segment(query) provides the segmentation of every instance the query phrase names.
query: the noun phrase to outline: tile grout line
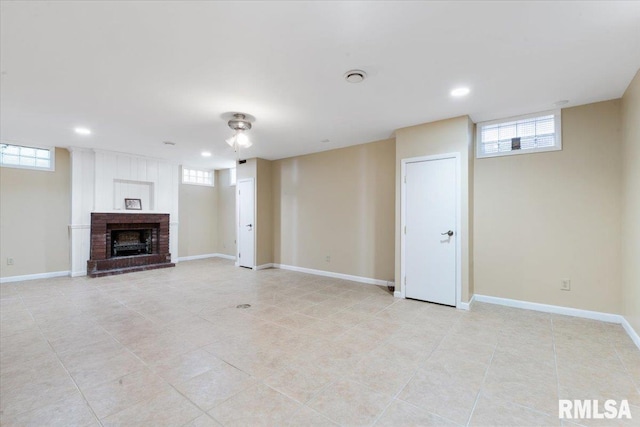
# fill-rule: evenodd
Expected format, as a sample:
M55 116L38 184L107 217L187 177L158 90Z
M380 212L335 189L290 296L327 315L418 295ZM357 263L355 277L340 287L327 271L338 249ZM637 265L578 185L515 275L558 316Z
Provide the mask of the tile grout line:
M313 394L306 402L302 403L303 406L319 414L330 421L335 422L339 425L339 422L315 410L315 409L308 405L312 400L338 381L334 380L329 382ZM395 398L395 396L399 395L402 390L411 380L419 368L418 366L412 376L390 401L376 418L371 425L374 425L383 414ZM397 302L396 300L394 302L376 312L371 318L376 319L376 315L384 311ZM338 336L342 335L358 326L362 321L353 325L346 330L338 334ZM376 391L367 385L360 382L356 379L352 379L352 381L370 389ZM370 351L365 355L361 356L358 360L359 362L372 352ZM381 345L386 344L390 337L381 341ZM320 319L320 321L330 321L326 319ZM346 311L349 308L346 308L340 312ZM266 385L270 387L267 383Z
M478 391L471 411L465 424L465 426L469 426L470 423L477 406L480 397L482 393L482 390L488 376L489 371L493 362L498 343L496 342L490 359L484 374L483 379L481 383Z
M24 302L21 294L20 296L21 301L27 310L29 314L38 328L41 334L45 339L48 345L58 362L62 367L69 377L69 378L73 383L77 390L80 395L93 416L100 426L104 426L104 425L91 406L78 385L76 381L60 358L58 354L53 347L47 336L44 333L40 325L36 320L31 310ZM60 398L56 403L64 400L64 398ZM29 412L28 410L23 413Z
M619 361L625 372L630 379L633 384L638 392L639 394L640 392L640 382L638 382L634 376L633 376L629 370L627 365L622 358L618 349L614 342L612 344L614 350Z
M552 333L552 338L554 358L554 364L556 377L557 395L558 400L560 399L561 391L560 383L560 379L558 365L558 361L556 343L556 338L555 325L553 316L550 316L551 325Z
M145 369L147 369L151 372L156 375L165 383L185 398L197 408L201 408L185 396L163 377L155 373L155 372L148 363L141 358L132 350L109 332L103 325L98 322L97 325L108 335L124 349L135 358L141 362ZM159 395L162 392L158 392L146 399L141 400L134 403L128 407L110 414L104 417L104 419L118 414L136 405L150 401ZM135 310L131 308L123 302L116 298L111 297L128 310L140 315L145 319L153 323L157 323ZM113 381L122 379L124 377L141 371L142 369L124 375L113 380ZM101 419L94 413L94 414L102 427L104 425ZM92 386L97 387L106 384L112 380ZM90 408L91 406L87 400L87 404ZM164 329L166 325L160 325ZM93 408L91 408L92 412L93 412ZM198 417L202 415L201 413Z
M17 295L22 303L26 313L28 313L32 320L34 315L34 314L38 314L39 318L46 320L38 324L36 321L37 330L40 331L40 335L48 342L48 350L51 351L53 346L52 347L52 342L56 342L56 340L49 341L43 334L43 330L46 330L47 325L45 321L49 318L46 316L48 316L54 319L58 318L51 316L56 314L55 312L49 313L43 310L47 307L42 307L33 303L33 309L27 309L23 302L28 300L30 304L32 304L34 297L29 297L30 293L25 291L24 299L23 300L21 294ZM560 390L560 378L558 375L559 365L558 363L560 358L557 354L557 348L563 348L561 339L563 335L560 334L561 330L555 331L554 328L555 326L560 327L560 324L556 325L550 318L551 327L554 362L553 366L555 371L556 377L556 387L559 394ZM472 410L468 420L466 424L469 424L474 414L477 409L477 405L481 396L483 387L489 385L486 381L488 378L489 368L490 370L492 366L493 360L497 360L499 363L498 359L495 359L496 352L500 358L500 352L496 351L499 345L502 351L504 348L500 341L494 347L493 352L486 371L485 372L480 388L480 390L476 396ZM415 408L422 409L408 402L406 402L398 397L411 381L415 378L420 366L418 366L414 371L411 376L400 390L392 397L391 396L391 400L382 411L376 418L373 423L379 422L380 418L384 416L385 413L388 413L390 405L392 404L394 400L398 400L409 405L406 410L410 410L411 407ZM465 316L458 316L453 323L453 326L442 335L436 345L434 345L430 348L429 352L424 352L427 361L433 354L442 344L443 340L447 339L449 337L455 336L454 330L461 322L465 320ZM159 318L161 321L157 322L150 320L152 323L160 325L163 331L175 324L180 327L172 329L175 330L181 330L180 325L174 321L168 323L164 323L161 319L172 318L171 313L167 313L163 315L163 313L158 313L160 314ZM69 298L74 307L82 309L81 304L83 300L82 298L74 298L74 294L64 294L65 290L63 287L58 290L63 293L64 298ZM628 374L630 372L628 366L623 363L622 360L623 352L625 348L620 345L620 349L614 346L614 350L616 355L616 359L621 362L623 366L624 372ZM196 343L203 342L210 335L204 327L202 337L199 335L195 335L188 340ZM159 298L160 296L155 295L152 289L145 284L145 288L138 289L139 292L146 297ZM387 337L382 339L378 342L376 338L376 348L384 345L388 343L392 343L393 341L392 335L388 335ZM307 402L309 402L316 398L316 396L326 390L331 384L335 384L339 379L330 382L321 389L314 394ZM188 304L182 305L177 305L176 303L176 308L180 308L189 311L192 315L194 312L185 307L192 307L197 308L198 306L197 302L193 302ZM140 359L145 369L155 365L155 362L148 364L142 360L126 346L122 346L125 348L131 353L138 359ZM95 325L104 330L105 330L106 334L112 338L116 342L122 345L122 343L111 335L105 328L102 323ZM534 408L529 408L521 404L510 402L514 405L519 407L528 409L547 415L549 415L538 410ZM367 350L363 352L357 351L358 355L362 354L359 358L361 359L365 357L370 354L374 350ZM59 357L57 352L53 348L53 353L57 356L58 362L61 363L63 368L68 375L70 375L64 364L63 365L60 357ZM277 298L278 290L280 288L272 288L275 290L272 293L271 289L270 284L267 285L270 285L266 288L269 292L269 294L273 293L276 296L272 296L272 298ZM358 323L353 324L348 330L342 332L347 332L352 330L363 324L362 320ZM319 414L325 418L330 419L325 416L304 403L300 406L305 406L315 413ZM288 397L287 394L275 389L264 382L264 380L259 380L266 386ZM196 349L194 349L187 352L183 352L179 355L171 356L168 358L178 358L183 355L185 355L192 351L195 351ZM176 392L184 397L188 401L192 403L190 399L183 395L169 382L170 387L172 387ZM242 289L243 295L250 292L252 288L248 287L243 287ZM395 302L386 307L398 307L402 308L403 306L397 302ZM183 301L182 295L187 295L183 292L182 294L178 295L176 293L176 297L180 302L184 302ZM221 359L216 355L212 353L207 352L216 358L229 365L234 366L229 363ZM323 335L324 339L331 339L340 334L333 335ZM261 320L261 323L264 322L271 324L273 322L269 320L264 320L258 317L257 319ZM360 380L367 377L361 377L361 379L354 379L353 381L359 384L362 384ZM57 333L57 329L51 331L51 336L55 337ZM431 414L440 418L447 419L439 415L428 412L424 412L427 414ZM349 308L344 308L338 313L344 313L348 312ZM206 347L210 344L206 344L198 347L197 349L204 349ZM386 321L392 319L378 319L379 322L385 323ZM99 292L109 296L109 293L105 292L99 288ZM382 328L380 336L384 336L386 330ZM178 284L178 280L172 279L172 284ZM318 319L323 322L331 322L325 318L323 319ZM377 314L382 313L386 309L382 309L375 313ZM317 340L322 338L318 335L313 335ZM91 307L86 310L86 313L91 313ZM205 411L203 411L206 416L213 418ZM403 322L397 322L405 325L409 325L409 323ZM182 381L178 382L174 382L178 385L181 385ZM124 293L120 295L124 298L127 298ZM394 328L394 330L399 331L402 329L400 328ZM261 285L258 283L253 285L253 287ZM212 323L210 320L204 319L206 322ZM79 389L80 395L84 396L81 390ZM123 305L129 310L131 310L124 303ZM438 313L432 312L433 315L438 315ZM117 301L122 304L119 300L115 299L113 301ZM90 410L92 410L91 405L88 405ZM133 310L130 311L133 313L138 313ZM225 338L221 338L220 340L224 341ZM230 360L237 360L232 357ZM75 384L75 380L71 377L72 380ZM76 382L76 388L80 389L79 388ZM99 419L98 420L99 423L103 423ZM146 319L148 319L143 315L141 316ZM28 291L31 289L27 288L25 289ZM196 314L195 317L201 317ZM107 322L103 324L108 326ZM149 358L149 360L154 360L153 358ZM387 398L386 392L384 397ZM195 403L194 406L199 408ZM450 318L450 320L454 320L454 318ZM371 387L363 385L371 389ZM304 415L311 415L310 414L301 414ZM363 347L364 350L368 347ZM64 351L59 353L64 354ZM207 295L207 297L214 295ZM361 331L365 329L360 328ZM118 332L114 330L115 334ZM73 368L72 364L69 366ZM198 417L203 415L201 413ZM57 309L57 306L53 307ZM364 322L368 322L366 319ZM401 366L400 364L395 366ZM125 375L131 375L130 373ZM242 389L246 391L246 388ZM28 354L33 357L30 353ZM29 411L23 411L26 412L31 412ZM351 294L348 295L351 297ZM370 298L374 298L373 296ZM179 334L179 332L175 334ZM105 336L105 340L107 339ZM56 359L52 359L52 361ZM145 399L143 402L147 400ZM393 305L398 304L400 305ZM375 314L374 317L375 320ZM35 333L35 327L34 330ZM424 359L423 362L424 365ZM86 397L85 400L86 403Z
M376 424L396 399L411 405L415 407L416 406L398 398L402 392L410 382L414 379L418 372L421 368L420 363L413 372L411 376L391 399L389 403L385 407L382 412L378 415L372 424L372 426ZM436 345L435 344L429 353L422 362L421 364L426 363L431 356L444 340L450 332L461 320L460 317L452 326L449 331L442 336ZM447 419L435 413L434 415L444 419ZM427 411L426 412L431 414L431 412ZM392 304L391 305L395 304L395 302Z

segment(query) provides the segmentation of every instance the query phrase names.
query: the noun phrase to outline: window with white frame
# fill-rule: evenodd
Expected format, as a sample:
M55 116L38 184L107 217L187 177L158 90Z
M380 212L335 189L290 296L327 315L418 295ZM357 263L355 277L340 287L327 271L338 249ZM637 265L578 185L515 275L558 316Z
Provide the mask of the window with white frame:
M35 147L31 147L11 144L3 142L0 145L0 166L7 167L21 168L50 171L53 171L55 167L55 152L53 148Z
M182 182L186 184L202 185L209 186L214 186L214 171L210 170L205 170L182 167Z
M476 148L476 157L479 158L549 151L561 150L561 114L559 110L480 123L477 125Z

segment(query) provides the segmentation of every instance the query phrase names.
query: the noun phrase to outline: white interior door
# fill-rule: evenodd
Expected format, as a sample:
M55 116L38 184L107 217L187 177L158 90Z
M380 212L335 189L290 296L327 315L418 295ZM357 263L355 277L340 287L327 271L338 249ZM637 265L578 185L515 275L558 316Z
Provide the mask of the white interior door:
M238 266L253 268L255 265L255 190L253 179L238 180Z
M458 239L456 210L457 184L456 157L406 163L405 206L405 297L456 306L456 258Z

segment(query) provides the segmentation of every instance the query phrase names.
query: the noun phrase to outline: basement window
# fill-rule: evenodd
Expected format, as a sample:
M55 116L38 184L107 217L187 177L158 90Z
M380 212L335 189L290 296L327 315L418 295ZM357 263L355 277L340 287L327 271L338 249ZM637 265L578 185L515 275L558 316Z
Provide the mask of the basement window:
M214 171L210 170L205 170L188 168L182 167L182 183L187 184L199 185L210 186L214 186Z
M55 161L55 152L53 148L35 147L16 145L2 142L0 145L0 166L7 167L29 169L49 171L54 171Z
M481 158L561 150L561 112L557 110L498 120L485 122L477 124L476 147L476 157Z

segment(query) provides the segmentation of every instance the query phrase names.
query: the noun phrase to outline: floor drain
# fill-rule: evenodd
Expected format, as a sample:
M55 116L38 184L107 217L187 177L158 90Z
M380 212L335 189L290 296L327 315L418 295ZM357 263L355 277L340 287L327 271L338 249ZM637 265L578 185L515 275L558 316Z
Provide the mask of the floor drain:
M236 306L236 308L243 309L249 308L252 306L249 304L240 304Z

